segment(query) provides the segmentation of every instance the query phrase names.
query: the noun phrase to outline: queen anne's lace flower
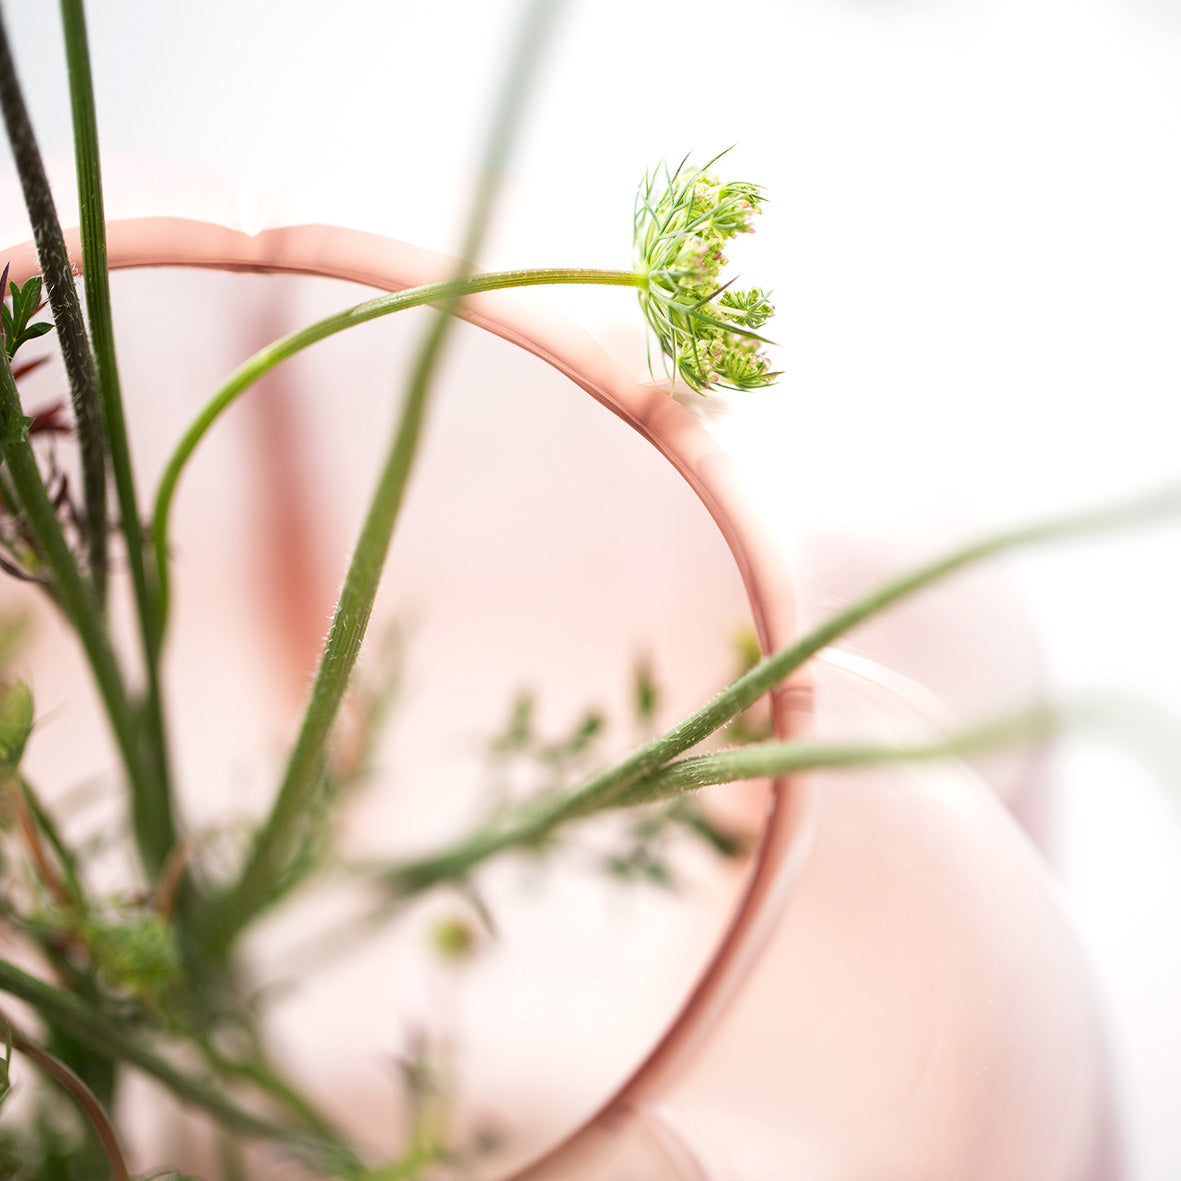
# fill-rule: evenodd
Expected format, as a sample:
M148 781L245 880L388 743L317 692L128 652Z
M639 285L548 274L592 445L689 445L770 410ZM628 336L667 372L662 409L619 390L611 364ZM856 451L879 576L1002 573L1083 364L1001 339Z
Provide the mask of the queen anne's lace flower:
M687 167L684 162L672 173L665 167L662 180L647 175L638 196L635 217L636 264L648 281L640 294L641 306L675 372L698 394L718 385L741 390L768 386L780 375L772 372L761 346L767 342L756 332L774 312L767 293L759 289L733 291L719 278L726 261L722 244L739 234L749 232L762 200L760 187L746 182L722 182L708 170L716 160L700 170Z

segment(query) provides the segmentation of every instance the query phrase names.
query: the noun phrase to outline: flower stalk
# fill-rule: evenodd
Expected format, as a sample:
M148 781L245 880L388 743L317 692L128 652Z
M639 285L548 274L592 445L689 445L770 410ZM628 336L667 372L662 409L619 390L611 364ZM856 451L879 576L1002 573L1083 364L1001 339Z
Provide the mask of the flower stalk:
M158 615L163 633L167 626L171 605L168 544L171 510L178 483L199 444L231 405L266 374L301 351L333 335L383 316L423 305L440 306L463 297L496 290L548 285L593 285L642 287L645 279L633 271L607 270L588 268L545 268L477 274L381 295L295 331L258 351L237 369L206 404L183 435L166 464L156 494L152 522L157 567Z
M150 809L157 830L148 845L140 845L146 868L153 878L162 868L177 838L159 662L161 633L156 611L157 596L149 589L143 528L141 522L115 348L107 257L106 230L97 125L83 0L60 0L67 59L79 194L83 276L106 440L119 509L120 526L134 593L147 683L141 716L143 733L142 750L150 772L147 788L155 798Z

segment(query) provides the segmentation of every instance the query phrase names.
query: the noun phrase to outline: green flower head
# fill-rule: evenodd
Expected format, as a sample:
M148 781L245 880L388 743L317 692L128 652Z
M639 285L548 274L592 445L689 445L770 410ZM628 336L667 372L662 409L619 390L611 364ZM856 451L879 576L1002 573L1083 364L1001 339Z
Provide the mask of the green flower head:
M709 170L720 156L701 169L689 168L684 161L674 172L665 167L662 177L646 176L639 192L635 215L636 264L648 281L640 294L641 306L675 372L692 389L700 394L715 386L744 390L771 385L777 378L761 348L767 341L756 333L774 312L767 293L759 289L733 292L720 275L727 261L722 247L730 239L750 230L763 198L759 186L744 182L723 182Z

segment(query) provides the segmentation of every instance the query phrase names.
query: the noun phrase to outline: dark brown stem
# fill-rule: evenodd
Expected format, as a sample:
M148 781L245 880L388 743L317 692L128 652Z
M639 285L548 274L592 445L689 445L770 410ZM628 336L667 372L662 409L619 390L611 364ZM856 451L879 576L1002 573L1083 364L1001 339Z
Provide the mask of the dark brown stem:
M88 565L99 603L104 600L107 565L106 475L106 445L100 401L98 376L75 284L75 277L36 140L16 74L3 21L0 14L0 104L30 220L70 388L79 441L82 466Z

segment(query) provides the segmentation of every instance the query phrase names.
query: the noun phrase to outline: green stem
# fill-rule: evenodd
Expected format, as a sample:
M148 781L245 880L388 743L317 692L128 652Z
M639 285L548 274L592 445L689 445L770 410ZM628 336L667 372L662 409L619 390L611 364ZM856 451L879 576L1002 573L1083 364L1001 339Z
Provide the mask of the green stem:
M416 453L433 376L462 297L466 292L559 282L645 286L647 279L630 271L547 270L471 276L472 264L462 260L450 284L435 286L441 313L431 324L412 371L399 424L351 560L301 728L274 805L256 840L241 874L212 922L210 947L221 953L257 912L277 898L298 834L300 820L324 773L325 749L364 637L409 473ZM559 0L531 0L525 6L513 46L506 63L460 252L461 260L474 259L482 247L512 142L525 110L529 91L542 57L541 50L561 6Z
M155 878L176 841L176 834L159 668L160 629L156 614L156 598L149 589L142 531L115 348L107 256L106 230L94 96L82 0L60 0L67 55L80 205L80 224L87 309L100 387L102 408L128 563L131 573L148 683L144 713L146 749L154 773L149 817L136 826L137 836L148 823L155 829L147 843L140 842L140 852L149 875Z
M224 1078L236 1078L249 1082L262 1094L284 1109L310 1132L332 1142L341 1140L340 1132L326 1115L317 1108L313 1102L288 1081L272 1066L259 1056L244 1062L236 1061L225 1056L209 1043L199 1043L199 1049L216 1072Z
M108 1115L95 1095L80 1077L62 1061L47 1052L12 1026L6 1019L1 1018L10 1030L13 1046L58 1083L71 1095L90 1123L102 1147L115 1181L131 1181L131 1174L122 1151L116 1131Z
M189 460L208 431L240 395L272 369L304 349L335 334L377 318L414 307L445 302L481 292L518 287L565 284L642 286L644 281L636 272L571 268L554 268L534 270L516 270L475 275L457 280L448 280L383 295L332 315L268 345L243 363L228 379L198 415L175 448L163 472L155 501L152 531L156 549L158 594L158 616L162 629L166 624L170 603L168 560L169 519L176 486Z
M48 567L62 606L83 647L130 780L136 837L149 847L158 830L151 807L154 794L145 779L137 742L136 724L121 673L111 649L103 618L89 586L84 581L50 502L28 438L17 438L15 425L23 418L16 388L6 353L0 348L0 432L8 440L2 455L41 557Z
M87 903L75 855L65 843L51 814L41 801L29 781L22 775L17 777L17 786L22 792L32 816L54 850L65 878L66 887L79 909L85 909Z
M107 528L105 466L106 447L97 372L84 324L72 267L44 168L12 60L3 20L0 14L0 103L31 224L70 389L81 460L89 570L100 606L105 600Z
M49 985L7 962L0 959L0 989L30 1004L46 1019L101 1054L133 1066L161 1082L179 1098L208 1112L224 1127L246 1135L280 1142L306 1158L330 1168L357 1169L355 1157L345 1146L304 1136L241 1108L226 1096L224 1087L192 1077L146 1047L141 1033L131 1036L107 1016L95 1012L73 995Z
M909 746L832 745L797 742L765 742L676 761L642 779L614 802L613 807L630 807L674 798L707 786L758 778L776 778L814 770L870 767L967 758L998 749L1044 739L1056 733L1075 720L1068 711L1042 707L1016 714L931 742Z
M618 805L636 802L663 767L743 712L832 642L889 606L962 569L1005 552L1039 543L1125 527L1181 510L1181 488L1171 488L1161 494L1100 511L1088 512L998 533L964 547L897 578L853 604L803 638L765 658L698 711L618 763L596 775L571 794L542 797L523 806L510 821L497 828L482 831L437 854L388 869L382 877L396 897L404 897L444 881L460 878L482 861L505 850L533 845L561 823ZM784 757L783 771L754 771L736 778L785 773L792 768L786 751L798 749L788 743L773 757ZM682 790L676 777L702 773L709 764L686 763L669 782ZM813 757L840 758L838 750L822 756L822 748L812 748Z

